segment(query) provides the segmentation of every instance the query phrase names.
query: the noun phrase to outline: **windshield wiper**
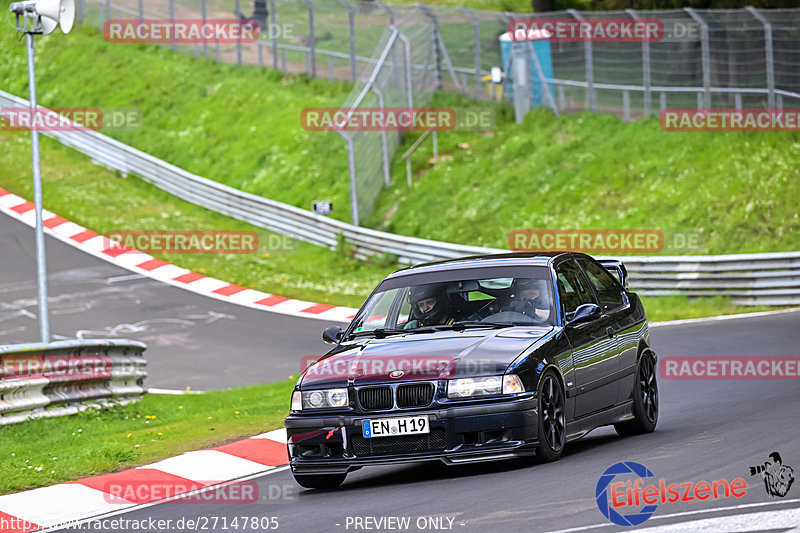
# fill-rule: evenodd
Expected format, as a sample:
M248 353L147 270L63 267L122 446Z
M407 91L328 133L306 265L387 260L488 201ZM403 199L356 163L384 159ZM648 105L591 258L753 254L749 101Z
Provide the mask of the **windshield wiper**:
M362 336L374 336L377 338L383 338L391 334L396 334L407 333L411 331L397 328L377 328L372 330L365 330L352 333L349 336L349 338L354 338Z
M481 327L495 328L519 326L534 325L529 323L517 322L493 322L471 321L466 321L464 322L458 322L444 327L451 329L457 330L471 328L483 328Z

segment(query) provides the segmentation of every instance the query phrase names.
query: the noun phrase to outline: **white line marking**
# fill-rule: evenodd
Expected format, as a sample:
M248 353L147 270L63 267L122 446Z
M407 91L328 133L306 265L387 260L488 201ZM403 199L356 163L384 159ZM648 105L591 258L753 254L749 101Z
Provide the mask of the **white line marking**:
M674 320L670 321L654 322L648 323L652 327L657 327L690 324L697 324L727 320L753 318L783 314L788 313L792 313L800 311L800 306L795 308L771 311L766 311L758 312L716 316L688 319Z
M153 394L172 395L198 394L202 394L207 391L191 390L181 390L169 389L151 388L147 388L147 393Z

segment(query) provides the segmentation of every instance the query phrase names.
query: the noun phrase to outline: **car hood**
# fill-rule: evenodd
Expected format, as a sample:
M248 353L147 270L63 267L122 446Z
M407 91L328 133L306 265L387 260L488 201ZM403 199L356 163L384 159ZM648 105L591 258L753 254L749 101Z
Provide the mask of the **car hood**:
M360 339L351 344L344 344L321 358L305 372L301 381L302 388L344 387L351 380L357 385L398 380L422 380L502 374L515 359L540 338L552 331L552 327L532 327L528 326L489 330L444 331L427 334L396 335L381 339L372 338Z

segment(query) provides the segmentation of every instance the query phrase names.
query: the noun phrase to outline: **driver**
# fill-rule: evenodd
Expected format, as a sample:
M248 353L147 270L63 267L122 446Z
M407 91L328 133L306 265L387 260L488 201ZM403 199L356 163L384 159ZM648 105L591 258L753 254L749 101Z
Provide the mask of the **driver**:
M515 281L513 294L511 302L503 310L522 313L532 318L539 320L548 320L550 317L551 309L545 280L528 278L520 278Z
M408 295L408 300L411 305L410 321L404 326L404 329L413 329L425 326L448 324L453 324L453 318L448 316L449 307L445 284L435 283L431 284L412 286Z

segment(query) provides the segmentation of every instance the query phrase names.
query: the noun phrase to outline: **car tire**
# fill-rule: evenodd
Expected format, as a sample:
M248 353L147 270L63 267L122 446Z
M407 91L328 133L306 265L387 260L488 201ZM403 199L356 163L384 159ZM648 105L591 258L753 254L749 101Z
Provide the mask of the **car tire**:
M613 425L616 431L620 436L628 436L649 433L654 431L658 420L659 400L656 368L655 361L649 352L644 352L637 365L636 376L633 393L633 409L634 419Z
M558 460L563 452L566 441L566 419L565 396L560 380L554 371L548 369L541 377L537 391L538 403L538 439L539 443L536 452L536 459L540 462L550 462Z
M347 474L293 474L294 477L297 483L305 488L312 489L334 489L339 487L346 478Z

